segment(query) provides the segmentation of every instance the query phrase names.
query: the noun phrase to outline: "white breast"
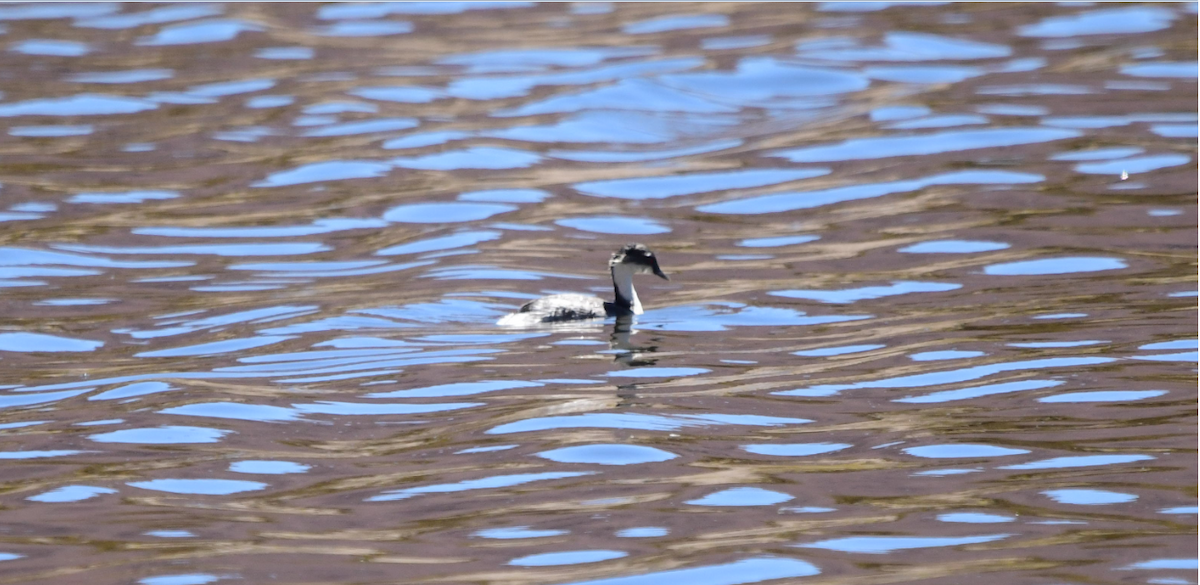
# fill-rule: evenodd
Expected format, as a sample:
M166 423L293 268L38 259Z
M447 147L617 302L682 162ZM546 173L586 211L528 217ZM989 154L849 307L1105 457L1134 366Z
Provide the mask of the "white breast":
M633 285L633 277L636 269L632 266L624 264L618 264L612 267L612 272L614 283L619 292L619 294L630 302L632 313L638 315L643 314L643 310Z

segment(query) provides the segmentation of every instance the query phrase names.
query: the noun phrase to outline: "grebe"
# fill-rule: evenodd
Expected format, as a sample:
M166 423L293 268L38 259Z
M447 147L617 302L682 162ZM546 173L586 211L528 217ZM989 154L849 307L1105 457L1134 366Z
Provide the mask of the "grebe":
M547 323L643 314L643 309L633 284L633 274L654 274L666 280L671 280L659 267L656 256L642 244L629 244L614 253L609 262L615 297L614 302L606 302L597 297L579 294L559 294L542 297L524 304L517 313L505 316L498 323L502 325L516 325L536 323Z

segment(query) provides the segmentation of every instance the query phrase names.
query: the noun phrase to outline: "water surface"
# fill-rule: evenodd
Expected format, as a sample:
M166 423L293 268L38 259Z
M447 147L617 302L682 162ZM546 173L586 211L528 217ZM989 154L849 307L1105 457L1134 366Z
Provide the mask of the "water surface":
M1196 562L1196 4L932 4L419 3L13 4L1 5L0 156L0 440L0 562L4 583L428 583L595 584L959 583L1194 583ZM536 296L561 292L610 295L609 254L632 240L651 246L671 280L637 277L645 313L634 319L527 328L499 327L495 321Z

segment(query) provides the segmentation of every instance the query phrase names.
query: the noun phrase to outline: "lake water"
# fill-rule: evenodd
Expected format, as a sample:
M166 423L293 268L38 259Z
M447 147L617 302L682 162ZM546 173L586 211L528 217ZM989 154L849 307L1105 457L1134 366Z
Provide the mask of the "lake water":
M0 6L0 470L0 583L458 583L533 584L962 583L1196 583L1197 150L1196 4L442 4L32 4ZM561 291L609 296L608 255L635 240L652 248L671 280L636 277L645 313L632 319L522 328L495 324L530 298Z

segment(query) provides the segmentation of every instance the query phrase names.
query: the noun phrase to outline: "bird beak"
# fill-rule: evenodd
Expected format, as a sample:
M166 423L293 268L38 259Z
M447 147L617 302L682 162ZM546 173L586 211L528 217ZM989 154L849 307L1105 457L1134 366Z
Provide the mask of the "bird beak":
M658 265L657 260L652 267L653 274L658 276L665 280L670 281L670 278L662 271Z

